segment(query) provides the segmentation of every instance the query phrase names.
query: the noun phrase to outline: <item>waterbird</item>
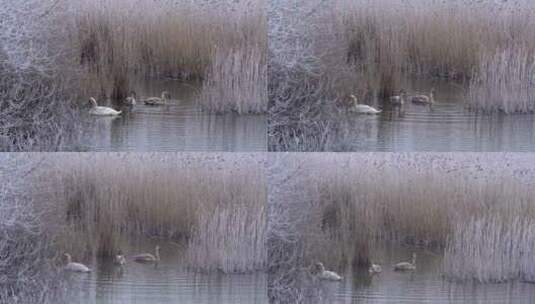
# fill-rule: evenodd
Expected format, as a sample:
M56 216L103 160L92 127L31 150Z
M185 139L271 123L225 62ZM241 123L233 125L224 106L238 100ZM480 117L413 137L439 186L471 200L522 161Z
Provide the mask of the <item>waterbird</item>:
M122 112L121 111L117 111L110 107L98 106L98 104L95 98L90 96L89 101L91 105L91 110L90 108L89 112L91 115L102 116L116 116L121 114Z
M171 98L169 93L167 91L163 91L161 95L161 97L150 97L144 100L144 103L147 105L162 105L166 104L166 101Z
M120 253L116 255L114 259L114 264L120 266L126 265L126 260L125 256L121 253Z
M65 253L64 255L67 259L67 263L65 267L64 266L64 270L72 272L88 273L92 271L85 265L80 263L72 262L72 258L70 254L69 253Z
M130 96L125 99L125 104L131 106L135 106L136 104L136 93L133 91L132 91Z
M335 281L339 281L343 278L335 272L331 271L327 271L324 266L321 262L317 262L314 266L315 270L314 268L313 274L321 280Z
M406 93L404 90L400 90L400 91L399 95L391 96L389 99L391 104L396 105L403 105L405 102Z
M430 92L429 96L425 95L416 95L411 97L411 101L414 103L419 104L431 104L435 103L434 97L435 89L432 89Z
M378 264L371 263L371 264L368 270L369 272L369 273L373 274L382 272L382 267Z
M378 114L382 112L370 106L358 103L358 99L355 95L351 94L350 96L353 102L351 106L350 111L363 114Z
M412 256L412 262L401 262L394 265L394 270L399 271L406 271L415 270L416 268L416 253L413 253Z
M137 262L144 263L158 262L160 260L159 249L161 248L157 245L155 248L155 253L154 255L149 253L144 253L133 256L133 260Z

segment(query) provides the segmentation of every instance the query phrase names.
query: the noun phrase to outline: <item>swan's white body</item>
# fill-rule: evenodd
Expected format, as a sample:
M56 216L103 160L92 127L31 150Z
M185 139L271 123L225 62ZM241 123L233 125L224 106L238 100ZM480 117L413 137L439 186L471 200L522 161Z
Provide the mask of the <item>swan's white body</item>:
M411 271L416 269L416 255L417 254L413 253L411 262L401 262L394 265L394 270L399 271Z
M380 265L372 263L369 268L369 273L378 273L382 272L382 267Z
M117 111L109 107L98 106L97 101L92 96L90 99L91 106L91 110L90 108L89 112L91 115L102 116L116 116L121 114L122 112L121 111Z
M378 114L382 112L372 107L367 105L359 104L358 101L357 97L354 95L349 96L352 98L353 102L353 104L351 106L350 111L362 114Z
M165 105L169 97L169 93L165 91L163 91L161 97L150 97L144 100L144 103L147 105Z
M144 263L158 262L160 260L159 251L159 246L156 246L155 249L155 254L146 253L140 254L133 256L133 260L137 262Z
M332 271L329 271L325 270L324 266L321 262L317 262L315 266L316 267L315 276L321 280L335 281L339 281L342 280L342 277L336 273Z
M72 272L88 273L92 271L85 265L80 263L72 262L72 258L69 253L68 255L66 252L65 256L67 257L67 263L65 267L64 266L64 270Z
M430 92L429 96L425 95L420 95L412 96L411 99L412 102L418 104L432 104L435 102L434 97L434 89Z

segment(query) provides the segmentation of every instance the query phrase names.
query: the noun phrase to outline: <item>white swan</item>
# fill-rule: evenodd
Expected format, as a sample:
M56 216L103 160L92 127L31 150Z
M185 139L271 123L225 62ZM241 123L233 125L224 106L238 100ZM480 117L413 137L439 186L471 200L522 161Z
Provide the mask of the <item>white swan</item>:
M150 97L144 100L144 103L147 105L164 105L169 98L170 100L170 95L167 91L163 91L161 95L161 97Z
M117 254L114 259L114 264L120 266L126 265L126 260L123 254Z
M357 97L354 95L350 95L351 99L353 100L353 104L351 106L350 111L358 113L367 114L378 114L382 112L372 107L367 105L359 104L358 101Z
M393 96L392 95L389 99L391 104L396 105L403 105L405 102L406 92L403 90L401 90L399 95Z
M321 262L317 262L314 266L315 266L315 269L314 274L321 280L335 281L339 281L342 280L342 277L336 273L332 271L329 271L325 270L324 266Z
M412 261L410 262L401 262L394 265L394 270L399 271L408 271L415 270L416 268L416 253L413 253L412 256Z
M65 267L64 266L64 270L72 272L88 273L92 271L88 268L88 267L83 264L74 262L72 262L72 258L70 254L66 253L64 255L67 259L67 263Z
M147 263L158 262L160 259L159 251L160 247L156 245L155 250L155 254L153 255L149 253L138 254L138 255L133 256L133 260L137 262L143 263Z
M411 97L411 101L414 103L419 104L431 104L435 103L434 96L435 91L433 88L430 92L429 96L425 95L416 95Z
M109 107L98 106L96 99L92 97L90 97L89 102L90 100L91 108L88 112L92 115L103 116L114 116L119 115L123 112L117 111Z
M125 99L125 104L131 106L135 106L137 102L136 101L136 93L133 91L132 91L130 96Z
M371 263L371 264L368 271L373 274L375 273L379 273L382 272L382 267L378 264Z

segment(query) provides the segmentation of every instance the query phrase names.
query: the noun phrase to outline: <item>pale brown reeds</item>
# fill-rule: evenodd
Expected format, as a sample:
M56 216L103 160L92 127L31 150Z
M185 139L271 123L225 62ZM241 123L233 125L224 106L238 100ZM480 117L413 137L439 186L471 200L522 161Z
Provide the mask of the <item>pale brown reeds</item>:
M209 271L219 269L231 272L241 272L261 269L265 260L264 239L265 219L264 214L265 192L261 168L261 159L252 155L192 155L180 156L173 154L148 154L127 156L115 154L86 155L80 156L71 154L62 156L61 165L57 159L50 159L56 169L48 172L56 177L43 183L53 190L47 195L48 220L50 232L54 237L57 248L81 257L114 255L125 242L154 238L183 245L186 249L186 263L190 268ZM212 253L204 256L199 251Z
M350 264L356 266L365 264L376 245L386 242L393 242L411 246L421 246L441 251L449 244L447 240L462 231L462 224L475 217L497 216L505 223L513 223L524 218L535 219L535 202L531 185L534 171L534 167L522 168L527 160L522 158L488 155L481 159L472 155L454 157L447 154L377 155L312 154L305 156L287 157L286 162L302 163L301 171L293 176L301 187L299 207L294 207L297 234L301 245L300 254L304 264L320 259L334 268ZM522 243L523 237L534 233L525 224L523 229L514 230L514 237L519 241L514 245L525 249L524 255L532 255L530 243ZM487 246L484 240L466 232L474 246ZM504 269L515 271L507 264L499 264ZM499 251L491 254L501 255ZM286 167L295 166L289 163Z
M360 81L352 87L368 93L370 98L376 98L380 100L393 94L402 87L410 90L411 80L419 77L432 78L443 78L453 81L464 83L474 79L471 89L476 91L468 96L468 101L474 109L490 111L498 110L498 106L504 104L503 108L508 112L524 112L533 110L532 98L525 98L525 90L533 91L533 82L528 75L535 50L534 21L535 7L529 1L501 2L461 1L356 1L340 0L331 6L331 12L324 13L323 22L336 27L336 33L345 37L337 44L329 47L346 49L348 66L352 66ZM323 39L313 32L309 32L313 39ZM522 88L522 93L516 93L510 88ZM501 100L489 102L488 98Z
M250 1L230 3L222 0L211 3L195 3L184 1L164 1L156 4L152 1L135 0L123 1L98 0L89 2L83 1L71 3L73 14L73 26L70 35L74 44L75 51L85 75L82 80L82 88L88 93L103 92L105 96L110 96L115 100L121 101L129 91L128 79L134 77L170 78L186 80L207 80L203 87L207 92L198 100L208 111L264 112L266 107L266 99L264 89L266 85L266 55L267 41L265 25L264 1Z

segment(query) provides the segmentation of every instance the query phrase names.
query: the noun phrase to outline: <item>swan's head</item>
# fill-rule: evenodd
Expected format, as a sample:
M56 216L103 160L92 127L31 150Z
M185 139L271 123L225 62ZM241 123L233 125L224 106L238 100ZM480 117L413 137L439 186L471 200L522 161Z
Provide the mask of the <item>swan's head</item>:
M325 267L324 266L321 262L317 262L315 265L316 270L320 273L325 271Z
M89 102L92 108L94 108L98 106L96 99L94 97L90 97L89 100Z
M354 94L350 94L349 96L355 105L358 104L358 99Z
M68 263L71 263L72 259L71 255L68 253L64 253L64 257L66 258Z

